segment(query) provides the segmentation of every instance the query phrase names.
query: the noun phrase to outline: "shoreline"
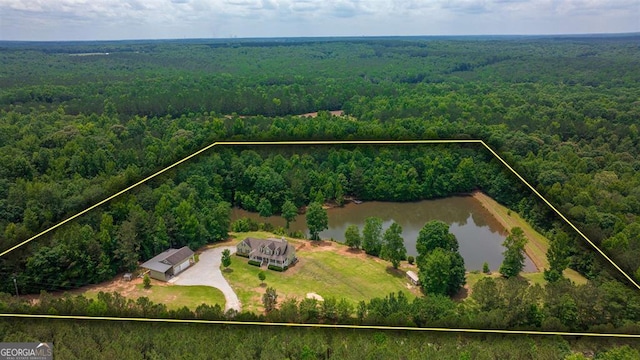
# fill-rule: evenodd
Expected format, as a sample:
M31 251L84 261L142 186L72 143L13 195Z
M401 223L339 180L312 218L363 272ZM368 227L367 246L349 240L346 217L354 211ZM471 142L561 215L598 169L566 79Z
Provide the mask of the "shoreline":
M550 266L546 257L546 253L549 247L549 240L535 230L523 219L516 212L509 209L499 203L487 195L480 191L474 191L470 195L477 200L509 233L513 227L521 227L528 240L525 246L525 252L532 261L538 272L542 272Z

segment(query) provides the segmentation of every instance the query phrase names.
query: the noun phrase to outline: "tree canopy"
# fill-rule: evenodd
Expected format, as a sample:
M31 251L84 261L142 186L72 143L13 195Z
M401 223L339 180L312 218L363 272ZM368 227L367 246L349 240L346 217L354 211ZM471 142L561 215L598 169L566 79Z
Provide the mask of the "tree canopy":
M363 230L362 243L362 247L365 252L370 255L377 256L379 255L381 250L382 244L382 219L375 217L369 217L365 219L365 224Z
M525 250L524 250L527 240L522 229L518 227L514 227L503 243L503 247L505 247L505 251L503 253L504 258L499 271L502 275L508 278L518 276L524 267L525 257Z
M402 236L402 227L394 221L389 228L384 232L381 253L382 258L389 260L391 262L394 269L398 268L400 261L406 259L406 250Z
M319 232L328 228L328 218L326 210L322 208L322 204L314 202L309 205L307 209L306 218L307 226L310 232L310 238L313 240L320 240L319 236Z

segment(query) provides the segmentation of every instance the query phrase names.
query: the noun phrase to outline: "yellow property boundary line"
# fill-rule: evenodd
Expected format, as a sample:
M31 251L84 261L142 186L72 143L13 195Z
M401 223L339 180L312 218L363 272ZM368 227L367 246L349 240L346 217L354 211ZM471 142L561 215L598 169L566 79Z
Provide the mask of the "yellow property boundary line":
M262 322L237 321L219 320L201 320L195 319L185 320L153 318L129 318L98 316L75 316L53 315L15 314L0 314L2 318L56 319L79 320L131 321L136 322L159 323L202 324L233 325L250 325L280 327L301 328L334 328L361 330L380 330L442 332L449 332L477 334L536 335L577 336L627 338L640 339L640 334L593 333L585 332L564 332L542 331L514 330L484 329L448 328L413 327L401 326L386 326L366 325L316 324L290 323Z
M1 257L20 247L73 220L142 184L195 157L216 146L241 146L314 145L405 145L428 144L479 144L483 146L563 220L637 288L640 290L640 285L635 281L610 258L567 218L532 186L490 147L482 140L369 140L329 141L320 140L316 141L229 141L215 142L160 170L55 225L0 253ZM449 332L482 333L513 334L580 336L595 336L640 338L640 335L557 332L534 331L496 330L434 328L395 327L389 326L330 325L324 324L294 324L259 322L223 321L191 320L107 317L35 315L31 314L0 314L0 317L67 319L116 320L155 322L190 323L225 324L237 324L271 326L322 327L364 329L408 330L444 331Z

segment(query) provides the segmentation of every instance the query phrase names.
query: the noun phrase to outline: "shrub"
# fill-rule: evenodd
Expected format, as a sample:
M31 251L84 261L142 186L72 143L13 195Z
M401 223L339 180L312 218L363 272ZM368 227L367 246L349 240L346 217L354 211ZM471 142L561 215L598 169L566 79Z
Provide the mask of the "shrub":
M407 259L409 264L413 265L415 261L415 260L414 256L408 256Z
M280 272L282 272L288 269L288 266L282 267L274 265L270 265L269 264L268 269Z
M151 282L150 278L148 274L145 274L143 280L143 282L144 288L148 288L147 289L151 287Z
M297 230L297 231L290 232L289 236L293 238L302 239L306 238L305 237L305 234L301 231Z
M256 260L250 260L249 259L248 264L256 266L260 266L261 264L261 262Z
M255 220L248 218L242 218L235 221L231 224L231 230L235 232L241 232L256 231L259 229L259 225Z
M231 227L232 231L237 232L248 232L249 230L249 223L247 218L243 218L237 220L232 223Z
M484 262L483 267L483 273L487 274L491 273L490 272L489 266L487 262Z

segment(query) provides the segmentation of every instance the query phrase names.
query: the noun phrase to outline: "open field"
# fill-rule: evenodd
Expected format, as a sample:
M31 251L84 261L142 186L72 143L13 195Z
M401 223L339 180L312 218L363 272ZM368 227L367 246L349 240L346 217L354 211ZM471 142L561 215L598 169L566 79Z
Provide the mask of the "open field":
M85 291L84 295L89 298L95 298L100 291L104 291L117 292L124 296L135 300L140 297L148 297L153 303L162 303L166 305L168 309L177 309L185 306L194 311L200 305L204 303L210 305L219 304L223 309L225 304L225 300L221 291L215 288L207 286L184 286L172 285L152 279L152 285L149 289L145 289L142 283L142 279L138 278L130 282L124 281L116 281L107 288L93 285L92 289Z
M391 292L404 291L411 300L419 294L419 290L413 287L409 288L407 280L402 270L392 270L390 263L374 257L368 256L361 251L350 251L347 246L337 243L324 241L314 242L302 240L288 239L297 248L298 263L283 273L249 265L245 257L233 256L230 271L223 273L240 299L245 310L262 311L261 297L267 287L274 287L280 298L293 297L299 299L305 298L308 293L315 293L323 297L345 298L355 305L358 301L385 296ZM248 236L267 238L269 233L243 233L237 235L238 242ZM258 274L261 270L266 272L265 284L261 285Z

